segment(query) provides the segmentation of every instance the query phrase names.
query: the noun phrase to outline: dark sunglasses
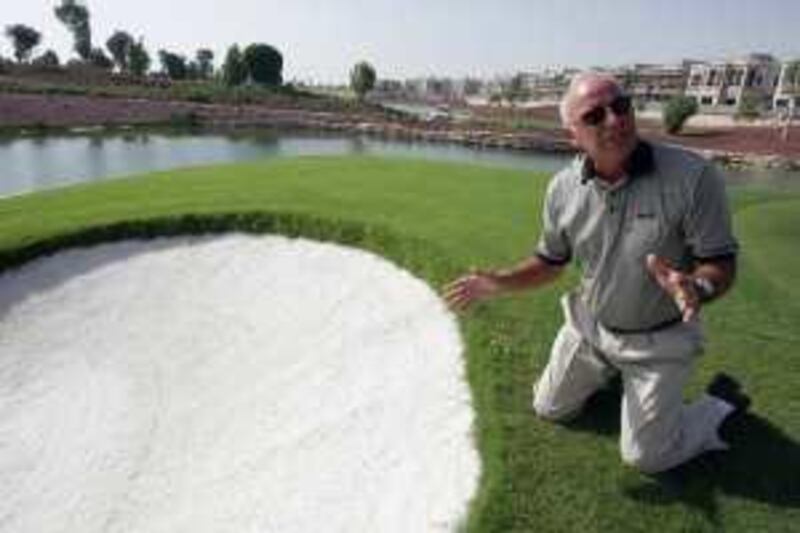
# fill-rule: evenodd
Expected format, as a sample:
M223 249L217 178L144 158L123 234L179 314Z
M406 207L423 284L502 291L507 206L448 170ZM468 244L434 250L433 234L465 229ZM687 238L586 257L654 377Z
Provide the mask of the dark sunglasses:
M595 107L583 114L580 118L581 122L587 126L597 126L605 121L607 116L607 109L611 110L615 116L620 117L627 116L631 109L631 98L626 95L618 95L608 104L604 106L599 106Z

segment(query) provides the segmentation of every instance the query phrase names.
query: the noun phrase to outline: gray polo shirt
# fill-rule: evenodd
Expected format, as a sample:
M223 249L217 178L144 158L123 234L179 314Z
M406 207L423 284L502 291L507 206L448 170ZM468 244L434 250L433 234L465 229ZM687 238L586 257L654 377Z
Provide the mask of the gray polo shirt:
M612 188L594 177L590 159L578 155L572 164L555 175L548 187L543 210L543 228L536 254L552 264L564 264L575 258L583 274L577 295L593 316L606 327L633 331L646 330L679 319L680 313L675 303L658 285L646 269L645 258L651 253L664 257L683 270L689 271L695 260L734 255L739 249L732 230L723 177L716 167L698 155L676 147L641 141L633 154L627 178Z

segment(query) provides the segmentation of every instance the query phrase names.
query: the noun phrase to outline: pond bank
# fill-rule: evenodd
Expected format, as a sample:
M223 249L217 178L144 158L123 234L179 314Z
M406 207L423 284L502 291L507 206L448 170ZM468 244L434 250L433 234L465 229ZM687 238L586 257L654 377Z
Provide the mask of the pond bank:
M375 112L340 113L297 109L274 109L256 105L237 106L176 101L162 101L58 95L0 94L0 130L10 135L34 134L78 128L84 133L87 127L98 130L123 128L127 126L151 126L198 127L204 130L223 132L235 130L264 128L304 130L368 136L398 141L449 143L479 148L493 148L563 154L575 151L561 130L530 129L522 131L472 127L467 123L455 123L445 120L427 121L409 118L394 118ZM691 137L667 137L655 135L657 139L681 145L696 151L729 169L755 168L789 170L800 170L800 155L772 155L720 149L706 143L698 146Z

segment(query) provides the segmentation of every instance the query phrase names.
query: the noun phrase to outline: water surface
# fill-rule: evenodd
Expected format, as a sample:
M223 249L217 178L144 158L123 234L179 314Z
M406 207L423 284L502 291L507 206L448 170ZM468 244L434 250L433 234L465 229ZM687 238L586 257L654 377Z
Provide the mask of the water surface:
M103 181L129 175L189 166L245 161L276 157L307 155L367 155L415 158L495 166L552 173L564 166L571 157L567 155L496 149L482 149L454 144L394 141L352 136L301 133L269 132L222 134L184 133L180 134L131 132L111 134L90 131L85 133L9 138L0 139L0 196L8 196L84 182ZM800 173L753 169L727 173L732 184L749 183L784 186L800 183Z

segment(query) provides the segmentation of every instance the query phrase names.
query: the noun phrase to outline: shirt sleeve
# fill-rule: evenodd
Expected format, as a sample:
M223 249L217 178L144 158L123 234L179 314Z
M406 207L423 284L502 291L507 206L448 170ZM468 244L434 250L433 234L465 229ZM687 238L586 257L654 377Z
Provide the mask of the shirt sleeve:
M572 253L567 234L560 221L559 213L561 209L562 200L559 196L554 180L548 188L542 211L542 231L534 254L546 262L553 265L564 265L570 261Z
M733 234L731 217L723 175L714 165L708 164L698 177L686 218L684 228L687 242L694 258L703 259L736 254L739 248L738 243Z

